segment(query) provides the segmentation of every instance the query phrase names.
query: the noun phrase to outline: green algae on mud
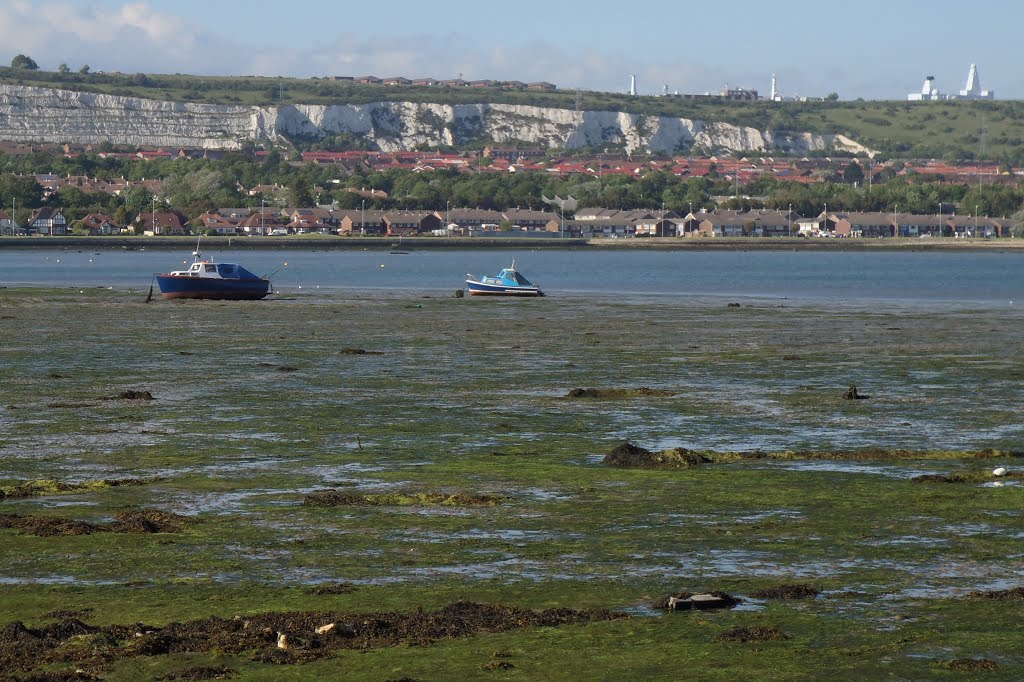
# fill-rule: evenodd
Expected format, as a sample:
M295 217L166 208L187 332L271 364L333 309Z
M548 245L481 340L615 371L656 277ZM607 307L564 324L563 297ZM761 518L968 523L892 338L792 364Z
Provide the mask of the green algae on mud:
M108 488L146 485L149 481L128 478L130 479L106 479L78 482L68 482L49 479L23 481L15 484L0 486L0 500L49 495L75 494L100 491Z
M1005 451L990 449L974 451L952 451L889 449L866 448L859 450L804 451L796 452L790 451L774 452L759 451L747 452L725 452L690 450L683 448L671 448L655 452L626 441L618 445L606 454L602 461L607 465L625 468L662 469L685 468L705 464L723 464L751 460L793 461L804 460L848 461L855 462L882 461L912 461L977 459L993 459L1008 460L1024 458L1024 451ZM945 482L979 482L1001 478L1010 479L1024 478L1024 472L1010 472L995 474L988 472L957 473L951 476L924 475L913 478L918 482L940 481Z
M493 495L472 495L457 493L393 493L371 494L351 494L330 490L310 492L304 499L303 504L310 506L328 507L337 506L433 506L452 507L493 506L506 500L502 497Z
M68 483L136 478L145 484L3 499L0 513L106 525L123 508L155 508L198 519L178 533L36 537L0 529L0 626L20 619L32 630L50 621L43 614L92 608L88 624L167 623L301 610L358 613L436 609L463 599L535 609L606 608L638 617L555 629L533 628L285 666L215 654L174 654L117 660L104 679L150 679L190 665L228 666L247 679L431 679L512 674L538 679L578 677L671 678L697 660L701 677L802 677L826 670L839 677L929 677L957 658L995 660L1007 676L1024 676L1016 601L967 595L1020 588L1024 490L1015 479L993 488L983 468L1014 467L1023 441L1024 361L1005 351L1024 342L1024 311L868 308L745 301L741 315L716 300L551 298L542 308L376 293L319 293L254 304L167 305L114 291L5 291L0 294L0 314L18 317L20 327L0 326L10 378L0 386L0 479L7 484L46 479ZM682 590L740 595L743 608L723 612L653 617L648 606L657 596ZM668 470L602 466L602 456L624 440L658 453L675 449L713 460ZM319 508L304 504L308 495L327 490L383 502L430 493L501 497L491 505L387 504ZM718 632L761 625L775 626L791 639L762 643L713 642ZM649 394L599 400L565 399L577 386L650 387ZM792 583L815 586L817 598L792 600L753 596ZM150 390L155 401L99 401L127 390ZM927 485L913 477L980 476L961 485ZM496 651L511 651L512 671L484 670ZM801 453L855 453L850 459L801 458ZM843 401L851 383L870 400Z

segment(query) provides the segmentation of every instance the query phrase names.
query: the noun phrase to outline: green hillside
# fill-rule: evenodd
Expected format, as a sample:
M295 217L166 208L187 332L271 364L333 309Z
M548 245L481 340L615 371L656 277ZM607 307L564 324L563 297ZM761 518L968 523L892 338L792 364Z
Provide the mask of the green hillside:
M940 158L951 161L983 158L1024 165L1024 106L1019 102L898 102L894 101L734 102L713 98L694 100L672 97L631 97L625 94L567 90L551 92L511 91L498 88L469 88L366 85L323 79L98 73L90 74L48 72L0 67L0 83L59 88L162 100L233 105L332 104L356 104L381 101L402 101L459 104L486 102L586 110L608 110L725 122L778 132L841 133L879 152L882 157Z

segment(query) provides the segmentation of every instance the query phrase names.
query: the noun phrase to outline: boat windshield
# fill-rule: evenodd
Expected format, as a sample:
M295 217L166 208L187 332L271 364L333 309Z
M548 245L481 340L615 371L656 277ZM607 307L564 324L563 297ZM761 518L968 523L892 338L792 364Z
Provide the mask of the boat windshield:
M240 279L256 279L255 275L238 264L228 263L217 263L217 273L223 278Z

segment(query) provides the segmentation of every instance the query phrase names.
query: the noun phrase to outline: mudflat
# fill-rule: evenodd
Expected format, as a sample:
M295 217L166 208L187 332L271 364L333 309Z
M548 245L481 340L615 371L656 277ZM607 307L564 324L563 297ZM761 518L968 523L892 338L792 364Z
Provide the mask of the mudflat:
M55 679L669 679L941 677L965 670L1016 679L1024 675L1024 636L1019 626L1024 539L1024 359L1024 313L1013 306L872 305L573 296L493 301L371 292L288 295L255 302L153 301L120 290L0 289L0 669L10 680L45 674Z

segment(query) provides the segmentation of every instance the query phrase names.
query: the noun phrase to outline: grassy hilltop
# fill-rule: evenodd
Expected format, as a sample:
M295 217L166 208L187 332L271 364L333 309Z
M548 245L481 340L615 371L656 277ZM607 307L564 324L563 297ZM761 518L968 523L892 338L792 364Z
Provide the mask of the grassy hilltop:
M320 79L104 73L86 74L39 71L0 67L0 83L95 92L160 100L235 105L268 106L294 104L358 104L383 101L401 101L458 104L487 102L597 111L607 110L715 121L749 126L762 130L844 134L881 153L883 157L941 158L951 161L984 158L1024 164L1024 109L1016 102L974 102L962 101L913 103L900 101L734 102L714 98L687 100L676 97L631 97L626 94L570 90L542 92L471 88L364 85Z

